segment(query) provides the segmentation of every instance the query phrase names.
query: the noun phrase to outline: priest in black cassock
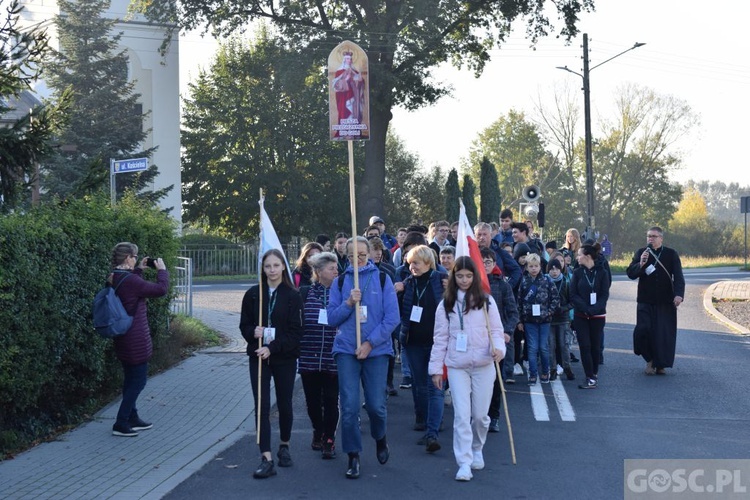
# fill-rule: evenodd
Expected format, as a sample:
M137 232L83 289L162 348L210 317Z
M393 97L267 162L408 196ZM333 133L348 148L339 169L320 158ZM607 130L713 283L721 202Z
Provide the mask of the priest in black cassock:
M642 356L647 363L646 375L665 375L665 369L673 366L676 345L677 323L677 307L684 301L685 283L679 254L673 249L663 246L663 230L658 227L651 227L647 232L647 246L636 251L630 264L627 269L627 274L630 279L638 279L637 300L637 319L634 331L634 353Z

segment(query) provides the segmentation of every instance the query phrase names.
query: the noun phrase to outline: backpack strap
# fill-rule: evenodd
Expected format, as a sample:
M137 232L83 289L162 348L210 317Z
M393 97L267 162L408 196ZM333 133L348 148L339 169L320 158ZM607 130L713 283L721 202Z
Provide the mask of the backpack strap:
M114 288L114 292L116 293L119 287L127 278L131 276L131 273L122 273L125 274L124 276L118 283Z

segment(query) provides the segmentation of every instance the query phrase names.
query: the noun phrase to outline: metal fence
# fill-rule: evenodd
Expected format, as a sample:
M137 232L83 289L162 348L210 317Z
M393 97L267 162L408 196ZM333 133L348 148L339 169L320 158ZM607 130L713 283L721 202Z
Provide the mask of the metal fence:
M184 245L180 250L180 256L189 259L192 263L192 277L215 276L245 276L258 274L258 244L247 244L199 245ZM300 247L299 243L290 243L283 246L291 267L294 267L294 263L299 255Z
M178 257L179 265L175 267L176 274L175 287L176 295L172 301L171 306L172 312L176 314L181 314L192 317L192 263L190 258L182 257Z

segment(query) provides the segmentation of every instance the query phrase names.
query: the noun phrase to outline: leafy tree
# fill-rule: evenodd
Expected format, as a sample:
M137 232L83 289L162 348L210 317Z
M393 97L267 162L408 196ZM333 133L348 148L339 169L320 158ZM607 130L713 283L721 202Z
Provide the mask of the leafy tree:
M498 221L501 204L501 195L498 183L498 179L496 167L485 157L481 161L480 188L480 219L483 221Z
M18 27L19 15L22 9L17 0L13 0L5 6L3 16L0 20L0 114L4 122L0 129L0 213L7 213L26 201L30 185L35 179L34 165L50 151L49 139L63 122L68 99L68 94L60 94L57 104L49 104L33 110L33 119L31 113L15 116L15 105L24 90L30 90L30 85L37 80L41 72L41 64L48 51L48 39L43 30L36 29L20 31Z
M255 238L258 233L259 213L257 204L259 189L263 188L266 199L265 206L282 241L297 235L350 230L347 151L344 145L330 141L324 132L328 127L326 77L320 66L313 65L297 52L288 50L264 28L251 43L232 38L221 46L209 69L201 71L184 104L182 173L184 210L183 218L186 222L201 223L210 230L218 229L237 238ZM356 147L355 166L362 166L362 148Z
M473 226L477 223L477 210L475 198L476 196L476 190L474 182L469 174L465 174L463 178L462 198L465 208L467 218L470 224Z
M415 190L418 186L420 179L420 161L417 155L407 150L403 141L394 131L389 131L386 146L386 172L384 216L388 224L388 233L395 233L395 228L407 226L412 222L417 206L415 195Z
M446 219L451 223L458 220L460 212L460 207L458 201L461 197L461 190L459 185L458 174L455 168L449 172L445 187L446 194L445 201L445 207Z
M496 167L500 191L505 194L504 205L508 207L516 206L523 201L522 194L525 187L533 184L539 186L546 209L547 228L551 234L560 234L579 220L575 210L575 191L569 183L564 169L556 157L548 151L539 126L527 119L524 113L511 109L507 114L501 117L480 133L470 149L466 170L474 180L480 180L481 176L480 166L485 158ZM519 214L519 219L523 219L523 214Z
M64 197L77 196L109 186L109 160L133 157L149 157L155 149L140 151L140 146L149 132L143 128L144 115L138 102L141 96L134 92L135 81L128 81L128 57L125 51L117 49L121 34L112 34L116 21L103 18L102 14L109 6L109 0L91 0L81 1L59 0L61 14L55 17L61 50L55 54L55 59L46 65L47 77L54 96L58 98L69 90L72 94L72 103L69 113L69 122L56 138L60 146L44 164L44 186L49 195ZM127 189L140 191L147 187L158 174L157 166L151 165L148 171L118 175L116 182L118 192L122 193ZM162 198L171 190L171 186L162 190L145 192L140 196L154 202Z
M422 221L427 224L443 219L443 202L445 198L445 191L446 177L437 165L429 172L420 172L418 176L415 192L415 209L412 221Z
M670 241L686 255L723 255L725 251L724 235L731 234L732 224L728 224L724 221L718 221L710 217L706 202L701 193L689 187L683 194L679 204L669 223Z
M685 186L686 190L695 189L703 196L706 204L709 216L717 220L724 221L729 221L739 224L743 223L744 218L739 209L739 201L741 197L750 195L750 184L742 187L736 182L726 184L720 181L711 182L706 180L702 181L697 181L689 180Z
M491 50L504 42L514 20L525 17L528 37L533 41L553 30L548 15L557 14L564 24L559 34L568 39L577 33L576 23L581 12L593 10L593 0L544 1L510 0L499 2L488 0L466 1L452 0L438 3L428 0L395 1L389 0L353 0L345 3L329 0L314 2L261 0L250 2L243 0L178 0L174 2L155 2L151 0L135 0L136 8L146 12L151 18L175 24L176 28L189 29L204 27L219 36L245 29L250 21L268 18L278 27L291 48L305 53L309 59L323 62L332 48L343 39L352 39L367 51L370 63L371 135L364 147L366 167L360 185L359 197L364 213L382 213L384 204L386 139L393 107L399 105L412 109L431 104L449 92L449 87L432 78L432 68L447 61L480 74L490 57Z

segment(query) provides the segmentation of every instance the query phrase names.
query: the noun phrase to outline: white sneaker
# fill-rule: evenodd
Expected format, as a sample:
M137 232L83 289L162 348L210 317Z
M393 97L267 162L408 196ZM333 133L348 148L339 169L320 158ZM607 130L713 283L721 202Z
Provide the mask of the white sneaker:
M471 464L471 469L476 470L480 470L484 468L485 464L483 459L483 455L482 451L473 451L473 460Z
M558 364L557 367L557 373L558 375L562 375L564 372L564 370L562 366Z
M514 376L523 375L523 369L521 365L517 363L514 366L513 374Z
M455 478L456 481L470 481L473 477L470 466L467 464L460 466L456 475Z

